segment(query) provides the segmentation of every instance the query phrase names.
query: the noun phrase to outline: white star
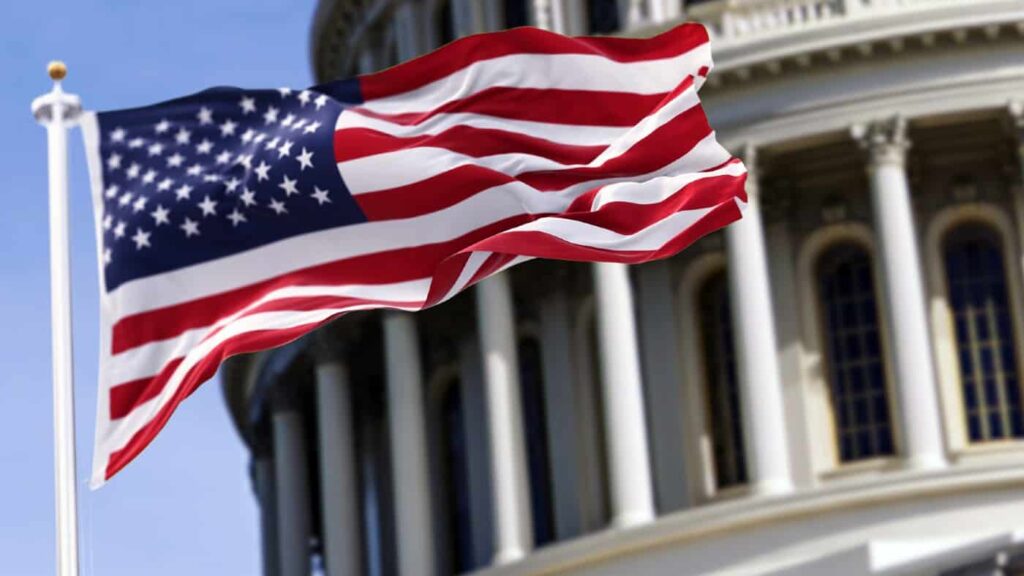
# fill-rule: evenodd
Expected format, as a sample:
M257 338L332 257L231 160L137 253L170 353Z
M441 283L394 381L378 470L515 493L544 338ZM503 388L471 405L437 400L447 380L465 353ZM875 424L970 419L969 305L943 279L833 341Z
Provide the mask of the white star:
M204 139L203 141L196 145L197 154L208 154L212 149L213 143L208 140L209 139Z
M246 222L245 216L236 208L228 215L228 219L232 221L233 226L237 226L240 222Z
M240 102L240 104L243 114L247 114L252 113L256 111L255 103L255 99L251 97L243 97Z
M290 196L299 193L296 187L297 180L289 179L287 175L284 175L282 182L278 186L286 192L286 196Z
M308 104L311 98L311 93L307 90L303 90L299 92L297 97L303 107Z
M119 143L124 141L126 136L126 131L121 127L117 127L110 133L110 137L113 142Z
M133 204L133 212L139 212L144 209L148 199L142 196L139 196Z
M108 158L107 163L108 169L113 170L120 168L122 159L122 155L114 153Z
M322 205L325 203L330 203L331 201L328 195L328 191L319 189L318 187L314 186L315 192L310 195L318 201L318 205Z
M151 233L145 231L141 228L138 228L135 234L132 238L136 245L136 249L139 250L145 247L150 247L150 242L149 240Z
M122 221L118 221L118 222L114 229L114 234L115 238L120 238L124 236L125 232L125 228L126 224Z
M178 200L188 200L193 189L192 187L186 184L184 184L175 191L177 201Z
M248 169L252 169L253 154L240 154L235 158L235 163L244 166Z
M279 155L279 159L290 155L290 150L294 143L289 140L285 140L285 142L281 143L278 149Z
M156 209L149 214L154 218L156 227L164 224L169 224L170 222L168 217L169 211L161 205L158 205Z
M327 102L327 96L321 93L314 101L317 110L321 109Z
M111 263L112 259L112 253L110 248L105 248L103 254L103 260L105 265L109 265Z
M143 176L142 180L144 184L149 184L155 181L157 174L154 169L149 169Z
M279 215L287 212L287 210L284 203L273 198L269 204L269 208Z
M181 154L175 152L175 154L167 158L167 163L168 167L180 167L185 159Z
M295 131L301 129L306 123L306 119L303 118L298 120L291 126L291 130Z
M275 149L278 145L280 141L279 137L275 137L266 143L265 149L270 150Z
M187 237L196 236L200 235L199 227L197 222L191 220L190 218L186 217L183 223L180 227L183 230Z
M229 135L233 135L238 124L229 119L220 125L221 136L225 137Z
M217 202L209 198L209 196L205 196L203 201L198 204L198 206L202 211L204 216L210 216L216 214L216 210L215 210Z
M128 147L132 149L136 149L142 147L146 141L140 137L136 137L128 142Z
M110 185L105 191L105 195L107 199L111 199L117 196L119 190L119 186L115 185Z
M263 133L258 133L253 139L254 144L259 144L265 139L267 135Z
M107 214L104 218L103 222L103 226L104 230L108 230L108 232L111 228L113 223L113 219L111 215Z
M270 124L277 121L279 110L273 106L269 106L267 110L263 116L265 124Z
M254 201L255 193L251 189L245 188L243 192L240 196L240 200L248 207L256 204L255 199Z
M289 113L280 123L282 126L287 127L291 125L295 120L296 119L294 115Z
M291 94L292 93L292 89L287 87L283 87L278 89L278 90L282 97L283 98Z
M316 132L321 125L320 121L314 121L305 127L303 131L305 133L312 133Z
M159 143L153 143L147 147L148 154L150 157L160 155L163 151L164 146Z
M201 126L213 123L212 112L208 107L202 107L197 114L197 118Z
M225 182L225 189L227 193L233 193L241 183L241 181L234 177L233 177Z
M204 174L201 179L205 182L218 182L221 180L221 176L218 174Z
M187 174L191 176L198 176L202 173L203 169L201 165L197 163L195 163L186 170Z
M157 186L157 190L162 192L170 189L174 181L170 178L165 177Z
M231 156L230 152L225 150L221 152L221 153L217 155L216 160L217 164L226 164L230 162Z
M301 171L307 168L313 168L313 164L311 160L313 153L309 151L303 146L301 154L298 155L296 159L300 162L300 171Z
M128 205L131 201L134 196L130 193L127 192L120 197L118 202L120 206L124 206Z
M134 163L126 170L126 175L128 179L134 179L138 177L141 169L141 165Z
M191 132L184 128L180 128L178 132L176 133L175 138L176 143L180 145L184 145L189 143L191 136Z
M269 179L268 173L269 173L270 166L265 163L266 162L261 161L259 166L257 166L254 170L256 173L258 182Z
M167 119L162 119L159 123L155 125L155 132L158 134L162 134L166 132L170 129L171 124Z
M240 136L242 143L249 143L254 137L256 133L253 129L248 129Z

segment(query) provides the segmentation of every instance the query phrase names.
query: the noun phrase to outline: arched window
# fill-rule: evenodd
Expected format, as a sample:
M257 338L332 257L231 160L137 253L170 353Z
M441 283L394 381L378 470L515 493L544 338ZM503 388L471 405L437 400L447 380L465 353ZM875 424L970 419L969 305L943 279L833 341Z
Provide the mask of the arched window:
M818 258L817 281L824 324L824 339L834 421L840 460L846 462L891 455L895 452L889 402L871 255L861 246L854 243L844 243L831 248Z
M620 29L618 0L589 0L587 13L588 19L588 32L594 34L607 34L615 32Z
M536 546L541 546L554 540L554 515L552 494L550 456L548 447L540 344L536 338L524 338L519 341L518 350L520 370L522 414L527 453L534 540Z
M716 484L719 489L745 484L747 476L737 374L731 320L731 312L725 271L720 271L705 282L699 293L698 298L704 377L710 424Z
M943 247L947 285L954 320L964 406L970 442L982 442L1024 437L1024 416L1022 412L1021 393L1001 239L995 231L983 225L967 224L954 229L946 235Z
M449 555L452 567L456 573L463 573L475 568L473 541L473 524L472 505L469 481L469 459L464 418L464 410L460 380L454 379L447 387L440 403L441 420L440 425L440 437L444 476L442 482L446 502Z

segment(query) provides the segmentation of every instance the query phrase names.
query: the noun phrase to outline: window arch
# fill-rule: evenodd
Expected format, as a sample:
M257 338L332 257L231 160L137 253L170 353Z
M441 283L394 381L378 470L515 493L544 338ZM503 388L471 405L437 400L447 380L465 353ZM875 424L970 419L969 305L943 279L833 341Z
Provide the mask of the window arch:
M969 221L950 230L944 236L941 249L949 300L949 305L953 320L961 392L968 440L972 443L1024 438L1024 413L1022 409L1020 381L1002 240L998 232L986 225Z
M705 394L710 422L709 422L716 490L746 484L748 480L740 405L739 389L732 326L731 308L725 269L711 275L701 286L698 296L701 352L704 375Z
M895 446L882 345L881 328L875 286L872 258L864 247L854 242L841 242L826 250L817 259L815 277L822 314L822 331L831 403L839 461L848 462L894 455Z

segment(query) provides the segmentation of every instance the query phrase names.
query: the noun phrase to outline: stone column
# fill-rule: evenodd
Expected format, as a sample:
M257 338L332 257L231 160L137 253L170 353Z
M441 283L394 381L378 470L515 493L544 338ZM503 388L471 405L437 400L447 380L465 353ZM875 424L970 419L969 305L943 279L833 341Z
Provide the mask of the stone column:
M922 277L922 267L917 243L910 191L905 164L909 142L906 136L906 122L898 117L891 120L853 127L852 134L868 152L868 172L875 229L878 239L895 366L896 384L899 396L907 464L913 468L938 468L947 465L940 421L937 385L930 342Z
M764 495L790 493L793 488L786 435L783 393L779 372L774 318L764 236L759 204L755 157L752 147L744 151L748 172L747 189L749 201L742 219L726 228L727 268L741 403L749 482L755 493Z
M279 576L278 544L279 540L277 525L276 497L274 475L274 460L268 450L255 448L253 457L250 463L250 472L256 497L259 503L260 511L261 549L263 576Z
M476 291L477 315L480 335L486 393L488 422L491 444L491 472L494 513L494 563L500 565L520 559L532 549L532 527L524 436L523 431L515 324L511 289L508 274L498 274L478 284Z
M433 546L429 475L426 439L425 406L419 346L415 317L406 312L385 312L383 322L386 365L393 485L394 490L399 574L403 576L430 576L434 573L435 563Z
M313 349L315 360L320 467L320 482L323 556L329 576L340 576L362 573L362 557L358 463L356 458L353 417L351 402L351 384L343 344L323 329L314 334Z
M274 458L274 475L276 487L278 554L279 567L281 576L309 576L311 567L310 554L311 515L304 419L298 401L293 392L286 388L289 383L277 383L272 411L272 431Z
M598 347L602 371L602 385L613 526L625 527L646 523L654 518L654 506L641 373L632 287L627 266L614 263L598 263L593 265Z

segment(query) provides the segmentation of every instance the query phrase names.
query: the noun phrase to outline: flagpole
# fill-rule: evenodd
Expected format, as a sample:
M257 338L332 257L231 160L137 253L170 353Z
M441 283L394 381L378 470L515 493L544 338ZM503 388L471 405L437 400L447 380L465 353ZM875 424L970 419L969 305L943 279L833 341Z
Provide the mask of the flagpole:
M69 250L68 232L67 131L75 122L81 110L79 97L62 92L61 81L66 75L66 65L57 61L49 63L48 72L54 83L50 92L35 99L32 104L32 111L38 122L46 127L48 144L50 255L54 439L57 576L78 576L78 568L76 474L71 316Z

